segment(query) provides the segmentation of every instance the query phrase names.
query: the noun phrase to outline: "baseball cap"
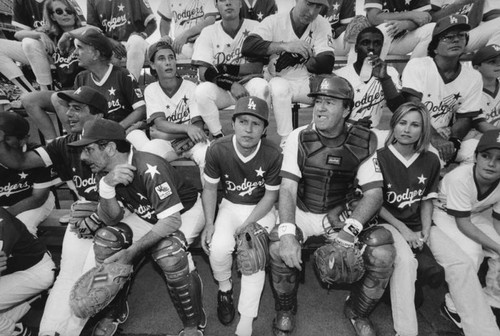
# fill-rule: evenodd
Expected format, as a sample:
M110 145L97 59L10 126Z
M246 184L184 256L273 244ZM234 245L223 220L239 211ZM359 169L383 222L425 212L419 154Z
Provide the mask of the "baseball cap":
M340 99L353 100L354 98L354 91L351 84L347 80L342 77L336 76L330 76L322 79L319 84L315 90L308 94L309 97L315 97L319 95L331 97Z
M484 132L477 146L476 151L477 153L482 152L486 150L494 148L495 149L500 149L500 130L490 130L485 132Z
M95 27L89 27L85 26L68 33L73 37L79 40L84 43L92 46L96 49L101 52L102 55L108 58L112 56L113 48L111 43L101 30Z
M468 22L468 17L464 15L458 14L454 14L449 16L441 18L442 19L438 20L434 28L432 36L436 36L452 28L459 28L465 31L470 31L471 27Z
M252 115L264 121L266 128L268 125L268 117L269 111L267 103L263 100L257 97L253 96L246 96L248 97L243 97L238 100L236 104L232 119L234 120L236 116L241 115L247 114Z
M171 44L166 41L162 40L160 40L148 47L147 57L151 63L152 61L153 63L155 54L160 50L164 49L168 49L172 51L175 56L175 52Z
M91 120L86 122L83 127L82 136L80 140L72 142L67 145L71 146L85 146L92 143L96 142L100 140L126 140L125 129L118 123L114 121L106 119L98 118L100 119Z
M14 112L8 111L0 113L0 130L3 131L6 136L14 136L21 139L28 135L30 127L28 121L16 113Z
M478 50L475 54L472 59L472 64L475 65L479 65L485 61L495 58L500 55L500 46L495 44L491 44L483 47Z
M88 105L92 106L105 115L108 111L108 103L105 97L101 93L91 87L85 86L80 87L72 93L68 93L62 92L57 93L58 97L68 102L74 101Z

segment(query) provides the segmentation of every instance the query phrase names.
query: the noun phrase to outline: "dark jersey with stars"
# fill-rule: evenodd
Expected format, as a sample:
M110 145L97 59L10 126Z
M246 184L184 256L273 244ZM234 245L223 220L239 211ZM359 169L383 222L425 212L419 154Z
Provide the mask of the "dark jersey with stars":
M108 112L105 118L118 122L122 121L135 109L145 104L143 94L135 77L123 68L110 65L110 68L104 77L98 81L90 71L86 70L78 74L75 80L74 89L83 86L89 86L97 90L104 95L108 102Z
M330 5L327 11L323 15L329 22L331 26L333 35L334 38L338 38L345 30L348 24L352 19L355 15L355 1L345 0L329 0Z
M127 41L132 32L142 32L150 21L155 19L148 0L87 0L87 20L88 24L98 27L104 31L105 35L118 41Z
M206 163L204 171L204 176L207 181L211 183L217 183L222 180L224 197L232 203L254 205L258 203L264 195L266 189L271 190L278 190L281 180L279 174L281 167L282 157L280 149L273 143L267 139L262 139L258 148L254 153L247 157L244 157L236 151L234 136L227 136L211 144L206 155Z
M69 135L57 138L46 146L37 148L36 151L44 161L47 166L52 164L54 169L63 181L72 181L77 189L79 196L90 201L98 201L99 198L96 185L96 176L91 171L88 165L84 164L80 158L82 147L73 147L66 144L79 140L80 135L76 134Z
M116 187L116 194L117 200L121 201L127 208L149 223L154 224L159 220L170 216L177 212L182 213L189 210L195 203L198 197L198 193L192 184L182 178L170 164L160 157L149 153L136 151L133 155L130 163L138 169L135 171L133 181L127 186L120 185Z
M247 19L258 21L261 21L268 16L272 15L276 13L278 9L275 0L255 0L251 7L246 0L241 1L242 6L240 10L240 17Z
M430 0L365 0L365 9L372 8L377 8L385 12L402 12L415 10L422 11L426 11L431 9Z
M420 212L421 200L436 198L439 180L440 166L438 157L433 153L427 151L414 155L411 159L407 160L392 146L382 148L377 151L379 165L383 175L384 187L383 185L384 203L384 207L395 217L404 223L414 231L420 231L422 227Z

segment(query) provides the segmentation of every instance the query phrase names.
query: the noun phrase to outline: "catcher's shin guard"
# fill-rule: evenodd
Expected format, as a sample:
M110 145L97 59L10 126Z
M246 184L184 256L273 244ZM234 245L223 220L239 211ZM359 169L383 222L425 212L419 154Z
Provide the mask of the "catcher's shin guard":
M130 227L127 224L119 223L113 226L106 226L97 230L94 236L94 247L93 245L96 263L99 264L112 255L121 250L129 247L132 243L133 233Z
M395 250L391 233L383 227L372 227L361 233L359 238L360 242L366 245L363 255L364 262L366 270L363 278L356 284L351 293L350 298L346 304L345 314L348 318L367 317L372 311L382 296L392 274L395 256Z
M202 282L196 270L190 272L189 267L189 254L186 250L187 244L183 234L179 230L172 235L164 239L157 244L152 252L152 256L165 274L168 290L177 311L183 323L184 327L196 327L201 326L203 317L202 294Z
M272 288L275 300L275 308L277 312L277 315L273 322L273 331L274 335L286 335L292 332L295 326L295 315L297 311L298 273L297 269L288 267L282 264L278 264L272 261L271 264L271 280Z

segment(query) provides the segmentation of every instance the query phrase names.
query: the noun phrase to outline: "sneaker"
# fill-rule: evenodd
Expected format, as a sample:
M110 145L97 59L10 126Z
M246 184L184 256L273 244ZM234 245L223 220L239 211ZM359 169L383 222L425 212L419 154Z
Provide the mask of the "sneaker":
M361 317L357 317L359 318L351 318L350 321L354 328L357 336L376 336L376 333L374 328L370 320L367 318Z
M440 308L440 311L443 316L452 322L460 329L462 329L460 316L455 312L453 312L447 307L445 303L443 303Z
M92 336L113 336L117 331L119 325L124 323L128 318L129 314L129 310L128 301L125 301L121 309L116 309L118 310L112 312L110 315L103 318L95 325L92 332Z
M26 326L21 323L16 323L15 328L13 332L12 336L30 336L35 335L32 331L32 329L27 326Z
M226 292L218 291L217 300L217 313L219 321L224 325L228 325L234 320L235 314L235 310L233 300L233 291L232 289Z

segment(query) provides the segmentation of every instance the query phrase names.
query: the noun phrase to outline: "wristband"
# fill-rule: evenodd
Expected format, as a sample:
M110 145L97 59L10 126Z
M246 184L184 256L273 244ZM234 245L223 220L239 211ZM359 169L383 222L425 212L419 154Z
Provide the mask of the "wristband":
M138 34L140 36L144 38L145 39L149 38L148 37L148 34L146 32L142 32Z
M278 228L278 237L280 238L284 235L291 234L295 236L296 234L296 225L295 225L292 223L281 223Z
M362 231L363 227L363 225L357 220L353 218L348 218L347 220L346 218L345 224L343 228L343 231L355 237Z
M99 183L99 196L105 199L110 199L115 198L116 194L115 188L107 184L104 180L104 178L102 178Z
M339 245L344 247L347 248L351 248L355 246L355 244L339 238L335 238L333 241Z

